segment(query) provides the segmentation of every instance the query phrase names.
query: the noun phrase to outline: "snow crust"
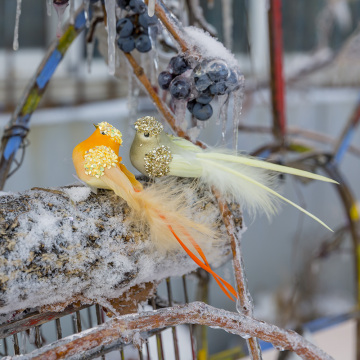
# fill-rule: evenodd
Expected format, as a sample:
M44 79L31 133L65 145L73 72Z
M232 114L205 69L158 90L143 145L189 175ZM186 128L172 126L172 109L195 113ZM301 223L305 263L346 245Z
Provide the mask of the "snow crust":
M89 187L81 187L75 186L73 187L64 189L64 191L74 203L85 201L89 196L91 192L91 188Z
M192 47L196 49L200 53L202 57L211 58L219 58L227 62L228 66L233 67L239 66L233 54L220 42L216 39L210 36L210 34L201 29L197 28L193 26L189 26L184 28L185 32L187 36L187 42L190 48Z

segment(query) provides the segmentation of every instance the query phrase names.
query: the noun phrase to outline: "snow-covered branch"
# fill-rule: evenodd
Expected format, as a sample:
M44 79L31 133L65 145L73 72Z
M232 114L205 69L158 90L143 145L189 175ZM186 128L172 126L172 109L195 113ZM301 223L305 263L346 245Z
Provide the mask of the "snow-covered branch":
M126 315L112 319L105 323L90 330L65 338L46 346L27 355L7 357L6 360L15 359L71 359L81 354L83 358L93 355L103 346L114 347L116 343L127 343L135 337L139 344L139 334L144 332L182 324L198 324L222 329L228 332L247 338L256 337L272 343L279 348L293 351L304 359L321 360L331 360L331 357L293 331L280 329L276 326L240 314L214 308L201 302L194 302L186 305L135 314Z
M130 220L130 210L126 203L112 192L103 190L96 195L91 193L89 188L81 186L72 186L55 189L35 189L21 193L1 193L0 201L0 313L4 314L27 308L31 308L53 304L49 309L60 311L66 306L80 300L83 304L96 302L117 314L114 302L108 299L116 299L135 285L144 286L145 283L153 283L170 276L180 276L194 270L198 267L179 246L173 250L160 252L155 249L143 224L138 224ZM215 199L207 188L196 192L188 179L178 179L176 185L184 193L189 205L189 211L196 211L188 215L195 219L201 219L210 225L217 224L224 235L226 226L218 222L219 212ZM214 266L218 266L232 254L227 236L222 236L221 243L211 244L204 250L209 260Z

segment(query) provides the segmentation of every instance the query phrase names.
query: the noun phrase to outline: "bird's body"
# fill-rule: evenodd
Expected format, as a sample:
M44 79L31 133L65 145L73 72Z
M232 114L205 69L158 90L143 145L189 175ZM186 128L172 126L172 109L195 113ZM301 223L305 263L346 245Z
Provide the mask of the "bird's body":
M125 200L131 209L133 221L149 227L151 238L158 250L170 250L179 244L198 265L213 275L219 285L226 295L232 299L230 295L237 297L236 292L230 284L213 272L199 244L205 244L216 238L216 233L206 224L194 221L187 213L186 203L184 196L170 184L163 184L164 188L159 189L155 184L144 189L139 181L135 177L121 162L121 158L117 155L121 144L121 132L105 121L96 126L94 133L87 139L76 146L73 151L73 161L79 179L93 187L112 190L120 197ZM199 254L203 261L194 254L194 250Z
M228 151L220 151L216 149L205 150L182 138L172 136L165 133L161 124L152 117L143 117L134 124L137 131L130 152L130 159L135 168L142 173L152 177L158 177L168 175L199 178L205 184L216 187L223 195L230 197L245 206L248 211L253 212L260 210L271 216L277 210L277 200L282 200L290 204L331 230L327 225L318 218L272 189L274 181L274 172L280 172L328 182L337 183L326 177L301 170L275 164L242 155L236 155Z

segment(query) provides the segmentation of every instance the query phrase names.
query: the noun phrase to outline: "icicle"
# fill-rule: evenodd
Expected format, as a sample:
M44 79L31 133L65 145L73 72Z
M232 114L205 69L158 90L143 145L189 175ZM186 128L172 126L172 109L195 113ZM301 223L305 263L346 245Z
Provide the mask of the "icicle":
M73 24L74 24L75 18L75 0L70 0L70 23Z
M175 118L175 122L176 126L180 127L182 130L186 130L187 129L186 112L187 106L187 102L184 100L175 100L174 98L173 102Z
M58 22L56 35L58 39L59 38L62 36L62 24L65 10L68 5L68 3L63 4L59 5L54 3L53 5L57 13L58 17Z
M222 21L223 25L224 41L224 46L230 50L232 49L233 39L233 35L232 37L233 31L233 0L222 0Z
M50 16L51 16L52 10L52 8L53 0L47 0L46 5L47 3L47 15Z
M21 4L22 0L17 0L16 17L15 22L14 35L13 46L13 50L18 50L19 46L18 38L19 28L19 21L21 13Z
M233 92L233 148L237 153L238 147L238 135L239 131L238 130L240 120L241 112L242 114L243 93L243 89L241 86L241 88Z
M90 14L89 10L90 4L90 0L83 0L84 6L85 15L86 21L86 28L89 28L90 26Z
M159 56L156 39L157 35L157 27L153 26L149 26L149 34L152 44L152 49L149 54L150 58L151 78L151 83L154 85L158 84L157 83L158 72Z
M128 90L127 105L129 112L129 118L132 119L136 119L137 105L137 100L139 92L138 89L134 89L134 80L133 69L130 64L126 61L128 70L127 72L128 76Z
M86 45L86 51L87 67L88 73L91 73L91 68L93 56L94 44L94 42L87 42Z
M115 12L116 4L116 0L107 0L106 2L105 0L105 5L107 16L107 20L108 42L108 70L110 75L114 75L115 73L115 53L116 47L115 49L116 27L116 16Z
M150 17L154 16L155 10L155 8L156 0L149 0L148 3L148 14Z
M216 118L216 125L219 125L223 123L223 121L222 121L225 116L226 119L227 115L228 103L229 98L229 94L224 94L226 95L219 95L218 98L218 115Z

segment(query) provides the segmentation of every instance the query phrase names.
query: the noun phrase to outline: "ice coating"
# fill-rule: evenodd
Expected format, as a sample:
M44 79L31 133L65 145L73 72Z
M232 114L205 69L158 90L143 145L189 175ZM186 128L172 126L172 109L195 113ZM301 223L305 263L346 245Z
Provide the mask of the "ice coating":
M233 0L221 0L222 6L222 15L223 19L222 24L223 24L224 42L225 47L229 49L232 49L233 39Z
M21 6L22 0L17 0L16 15L14 32L13 49L14 51L18 50L19 46L18 38L19 28L19 21L21 13Z
M86 45L86 57L87 67L88 73L91 73L91 68L93 56L94 48L94 43L92 42L87 42Z
M90 26L90 14L89 10L90 4L90 0L83 0L85 14L86 22L86 27L89 28Z
M154 16L155 12L155 8L156 0L149 0L148 3L148 14L150 17Z
M37 190L16 194L0 196L0 215L6 217L6 234L0 243L0 313L7 313L21 309L50 304L67 302L79 295L82 299L95 300L105 306L107 299L118 297L134 285L157 281L169 276L179 276L196 269L197 265L190 259L180 246L174 250L162 253L156 252L147 234L140 231L139 225L129 223L129 210L124 201L115 196L109 191L100 191L98 195L90 194L90 189L82 186L44 191ZM209 190L205 188L203 193L195 193L191 186L191 181L186 180L181 188L185 191L187 201L194 202L205 199L209 200L203 210L193 215L195 219L203 219L210 224L215 223L219 217L218 208ZM214 267L218 266L232 254L226 237L222 236L220 244L211 250L204 249L209 261ZM221 224L221 231L225 235L225 227ZM18 212L9 210L19 207Z
M75 0L69 0L70 8L70 23L73 24L74 24L75 16Z
M47 10L47 15L50 16L51 16L52 8L53 0L46 0Z
M190 48L195 48L197 52L201 54L205 58L219 58L225 61L230 67L234 67L239 66L233 54L221 43L212 37L208 33L201 29L191 26L184 28L185 32L187 35L187 41Z
M58 20L56 36L59 38L62 36L62 25L64 14L65 11L68 5L68 3L62 4L56 4L54 3L53 5L56 11L58 16Z
M110 75L114 75L115 73L115 52L116 24L116 12L115 14L116 1L114 0L108 0L105 2L105 6L107 15L107 20L108 42L108 70Z
M233 92L233 148L237 153L238 147L238 135L239 131L238 129L242 111L243 95L243 89L242 87L237 90Z

